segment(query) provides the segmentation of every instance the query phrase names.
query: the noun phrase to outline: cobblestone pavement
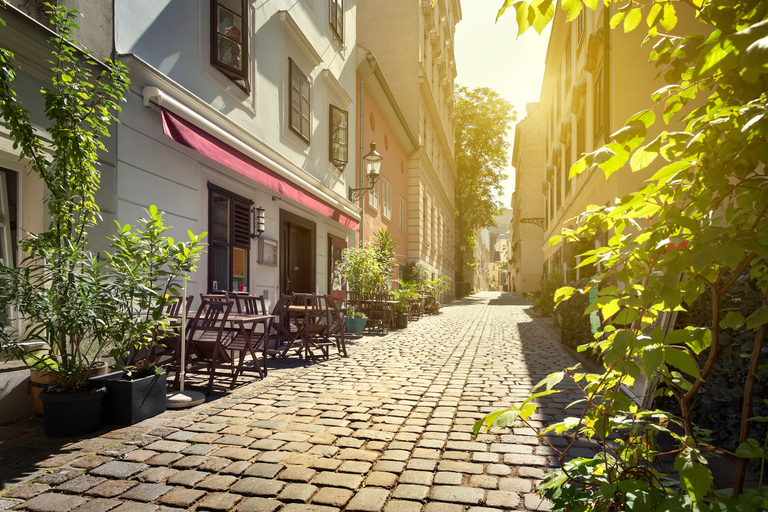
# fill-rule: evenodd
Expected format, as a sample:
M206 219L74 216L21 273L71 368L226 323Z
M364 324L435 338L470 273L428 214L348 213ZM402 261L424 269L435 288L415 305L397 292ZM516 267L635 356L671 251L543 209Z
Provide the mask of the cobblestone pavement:
M508 293L486 292L444 308L440 314L412 322L406 330L359 339L347 358L331 357L328 361L270 372L270 376L193 409L168 412L131 427L99 431L90 437L71 440L46 439L39 422L21 422L0 428L0 510L144 512L170 510L321 512L341 511L432 512L515 510L548 510L549 505L533 492L547 465L555 462L550 451L526 428L495 429L474 439L471 426L484 414L520 400L542 376L575 363L544 324ZM570 397L555 395L544 400L534 422L548 421Z

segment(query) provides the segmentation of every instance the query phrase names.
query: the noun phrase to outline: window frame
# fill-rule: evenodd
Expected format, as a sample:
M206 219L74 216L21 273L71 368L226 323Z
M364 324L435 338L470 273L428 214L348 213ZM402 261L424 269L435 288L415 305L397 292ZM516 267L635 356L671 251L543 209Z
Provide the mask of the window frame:
M251 92L248 74L249 65L248 38L249 31L248 22L248 6L249 4L247 0L240 0L242 12L241 16L235 13L225 6L221 0L211 0L210 4L211 8L210 17L210 64L223 74L248 95ZM241 60L242 64L242 69L236 68L225 63L218 58L218 39L220 34L218 25L218 8L222 8L236 16L241 17L241 28L240 33L241 41L238 43L233 39L225 34L221 34L224 38L232 39L235 43L240 45L242 52ZM238 82L242 79L242 84Z
M392 207L391 194L392 188L390 182L386 178L382 178L382 198L381 196L382 204L382 216L387 219L391 221L392 211Z
M377 211L379 210L379 203L380 205L379 196L379 192L380 180L375 183L370 191L368 191L368 206L373 209Z
M311 94L312 92L312 84L308 76L301 69L293 59L289 57L289 68L288 85L289 89L288 100L288 109L289 113L288 120L288 126L290 130L302 140L308 144L311 142L312 120L311 114L312 110ZM307 108L308 110L306 118L308 126L308 132L306 135L302 133L301 127L301 123L305 118L303 109L298 110L299 122L299 129L294 128L293 124L294 116L293 98L296 91L299 96L299 105L303 106L304 95L301 89L297 91L293 83L294 71L298 73L298 81L307 85L309 89L306 99L308 104Z
M344 0L329 0L329 26L333 35L335 36L340 44L344 45ZM336 16L333 16L335 12Z
M349 161L349 112L332 104L329 104L329 160L333 166L342 173ZM336 130L343 128L337 126L334 122L336 111L342 113L345 119L344 136L343 142L333 140ZM334 158L334 145L337 145L343 146L345 158L342 160Z
M399 227L401 232L406 233L407 231L407 203L405 199L401 196L399 196L400 203L399 204Z
M602 63L601 63L596 72L593 82L593 137L596 142L603 130L604 79L604 69Z
M245 286L247 287L250 280L251 239L250 234L251 223L250 210L253 205L253 201L208 182L208 233L210 234L208 242L209 247L208 254L208 272L206 278L206 288L208 293L220 293L226 291L231 291L229 285L234 281L233 268L234 248L245 249ZM226 197L230 203L227 222L228 240L225 244L214 240L212 225L213 217L213 194ZM213 286L214 264L214 245L227 247L227 282L224 289L218 286L215 290ZM246 222L237 223L237 206L244 209L246 213Z

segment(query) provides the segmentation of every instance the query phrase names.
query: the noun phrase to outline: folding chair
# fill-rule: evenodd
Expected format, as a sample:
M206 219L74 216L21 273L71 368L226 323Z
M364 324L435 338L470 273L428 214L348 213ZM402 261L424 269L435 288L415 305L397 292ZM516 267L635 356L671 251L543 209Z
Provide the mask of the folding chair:
M207 374L209 379L205 395L209 395L212 389L214 377L218 375L228 375L233 377L231 388L237 376L230 356L225 349L225 345L233 338L234 332L226 329L227 320L233 307L233 302L216 300L212 301L204 299L190 328L188 340L190 359L188 366L187 373ZM222 368L228 368L232 371L220 372Z
M181 317L182 297L178 296L168 296L163 299L162 305L163 313L171 318L171 322L166 330L153 332L153 352L151 356L151 363L161 366L177 363L178 359L179 340L181 336ZM193 302L194 296L190 294L187 298L185 314L189 313ZM166 361L160 362L160 357L167 357L171 358Z

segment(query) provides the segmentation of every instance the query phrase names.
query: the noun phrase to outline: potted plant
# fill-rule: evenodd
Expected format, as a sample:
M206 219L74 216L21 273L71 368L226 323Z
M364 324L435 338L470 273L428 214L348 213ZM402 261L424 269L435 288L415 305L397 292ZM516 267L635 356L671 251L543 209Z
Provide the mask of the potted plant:
M107 423L130 425L163 412L166 408L166 374L153 363L152 354L159 336L170 329L171 319L165 310L174 304L180 292L178 280L187 278L195 269L203 248L202 239L205 234L199 236L189 233L190 242L177 242L163 234L170 228L163 223L163 214L153 205L146 212L148 216L139 220L135 231L128 225L117 224L117 234L110 238L111 243L109 257L114 276L113 287L117 309L110 325L112 343L110 353L115 362L113 368L118 371L91 380L105 385L108 391L104 404L104 419Z
M110 342L108 320L114 316L116 305L112 296L106 260L88 250L87 232L100 217L95 195L99 187L98 152L106 149L99 137L109 136L109 128L129 83L124 65L105 59L97 64L85 49L78 45L72 33L78 11L68 11L62 6L49 4L47 13L53 29L49 42L52 48L52 83L42 91L45 114L50 123L43 131L30 122L29 112L22 107L14 91L13 54L0 48L0 59L4 71L0 88L3 121L22 160L45 185L47 192L44 199L49 224L45 232L27 234L18 242L23 255L19 268L8 262L0 262L0 311L11 312L10 325L23 325L23 331L10 333L8 343L11 354L50 375L53 385L39 394L43 404L45 433L50 436L75 436L95 430L100 424L102 399L106 392L104 386L94 387L87 379L94 366L102 363L101 356ZM28 342L45 342L44 350L30 350Z
M451 278L447 276L441 276L440 278L430 281L425 281L426 293L430 296L429 313L438 314L441 304L437 299L437 297L449 291L451 283Z
M349 333L358 335L362 335L368 317L362 312L355 310L354 306L350 306L347 310L345 316L345 330Z
M408 324L408 314L410 307L410 300L419 298L415 290L418 284L414 282L407 282L400 280L398 280L399 289L393 291L396 302L397 300L396 311L397 315L395 320L396 328L401 329L406 328Z

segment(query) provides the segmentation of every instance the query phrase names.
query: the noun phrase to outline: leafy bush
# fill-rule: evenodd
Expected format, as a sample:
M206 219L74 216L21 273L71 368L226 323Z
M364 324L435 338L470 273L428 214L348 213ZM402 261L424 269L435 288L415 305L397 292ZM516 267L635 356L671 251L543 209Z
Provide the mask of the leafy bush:
M575 287L578 291L557 305L556 310L560 318L561 330L561 341L565 346L575 349L583 345L595 341L592 334L589 316L583 313L589 304L589 297L588 293L582 293L581 290L590 281L586 278L570 285Z
M555 293L564 283L562 272L558 267L556 267L542 277L541 284L538 296L535 299L535 305L540 308L546 313L551 315L555 310Z
M418 288L423 288L424 284L427 280L429 276L428 270L425 264L420 261L410 261L405 266L404 275L400 278L406 282L413 282L418 284Z

